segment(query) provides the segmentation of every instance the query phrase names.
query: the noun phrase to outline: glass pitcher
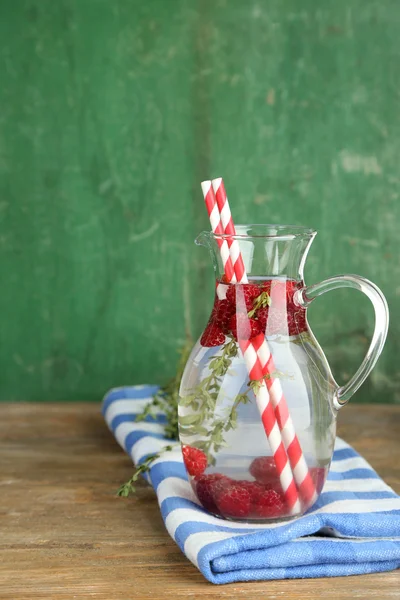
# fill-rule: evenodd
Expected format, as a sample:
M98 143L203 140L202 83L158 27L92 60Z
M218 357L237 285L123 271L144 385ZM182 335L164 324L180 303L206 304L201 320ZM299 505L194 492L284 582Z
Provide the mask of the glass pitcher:
M313 505L322 490L330 465L335 441L337 412L359 388L374 366L383 348L388 328L388 307L382 292L371 282L357 275L340 275L310 286L304 285L303 270L307 254L317 232L303 227L276 225L237 225L235 236L218 235L211 232L202 232L195 243L209 247L216 278L215 302L207 326L192 351L185 368L181 384L178 418L183 457L190 482L201 505L211 514L225 519L259 523L294 518L301 515ZM346 385L340 387L334 379L325 356L307 322L307 308L317 296L341 286L359 289L371 299L375 312L375 329L369 349L359 369ZM220 251L223 242L231 242L237 240L247 275L247 283L229 283L226 278Z

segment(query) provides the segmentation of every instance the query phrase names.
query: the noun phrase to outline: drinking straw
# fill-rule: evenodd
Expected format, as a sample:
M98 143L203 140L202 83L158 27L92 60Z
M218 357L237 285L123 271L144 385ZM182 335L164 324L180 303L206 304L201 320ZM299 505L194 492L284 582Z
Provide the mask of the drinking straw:
M300 504L298 493L289 461L282 440L281 434L263 375L261 365L256 351L252 343L239 339L239 344L241 348L250 379L261 382L255 393L257 406L260 413L261 419L274 459L287 505L293 515L300 511ZM222 228L221 219L217 217L218 210L217 201L210 181L203 181L202 189L210 220L212 231L219 234ZM231 256L234 269L237 264L236 279L247 282L247 277L239 248L239 254ZM222 244L218 242L224 239L216 237L224 267L228 261L222 258ZM238 242L232 238L229 250L235 251L235 242L238 246ZM225 270L225 274L228 284L232 282L231 274ZM240 274L243 265L243 272Z
M308 506L316 500L315 486L311 476L287 406L280 380L272 375L276 370L269 346L264 334L260 334L255 338L245 341L244 345L239 343L247 366L251 369L257 365L258 379L262 379L266 385L279 427L293 474L301 496ZM212 180L216 201L225 235L236 235L235 229L225 188L222 178ZM244 284L249 282L237 239L228 237L227 240L237 281Z
M213 233L218 234L224 234L224 232L221 221L212 186L210 181L203 181L201 184L203 194L210 222ZM236 282L236 277L230 255L230 252L227 240L220 238L216 238L220 251L222 262L224 267L224 271L228 281Z

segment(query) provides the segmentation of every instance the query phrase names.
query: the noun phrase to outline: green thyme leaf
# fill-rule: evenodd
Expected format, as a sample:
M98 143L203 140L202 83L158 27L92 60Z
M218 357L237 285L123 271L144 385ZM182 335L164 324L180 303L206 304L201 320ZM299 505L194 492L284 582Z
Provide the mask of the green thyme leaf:
M248 313L248 318L252 318L260 308L264 308L271 305L271 299L269 295L266 291L263 291L258 297L253 300L253 307Z
M180 353L180 357L175 376L159 389L150 402L139 415L135 416L135 421L138 422L145 420L148 416L156 418L157 414L156 408L160 409L164 412L167 422L164 429L166 438L177 440L179 435L178 415L179 388L184 368L188 359L193 346L192 341L189 336ZM173 446L166 446L163 451L150 457L142 464L136 468L130 480L120 487L117 493L119 496L126 497L135 492L135 488L134 484L142 473L148 471L150 466L153 461L160 457L163 452L171 450ZM191 401L195 401L195 395Z
M193 414L185 415L179 417L179 422L180 426L190 425L197 424L199 421L199 416L198 412Z
M122 485L118 490L117 495L121 497L128 497L131 493L135 493L136 489L134 484L139 478L142 474L149 471L152 463L156 460L161 457L164 452L173 451L173 446L167 444L160 452L153 454L149 456L138 466L136 468L132 476L129 481Z

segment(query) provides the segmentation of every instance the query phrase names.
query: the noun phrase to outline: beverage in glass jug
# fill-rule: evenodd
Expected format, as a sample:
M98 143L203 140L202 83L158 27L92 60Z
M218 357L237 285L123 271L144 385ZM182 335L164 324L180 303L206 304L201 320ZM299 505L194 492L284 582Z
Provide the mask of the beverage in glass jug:
M210 513L221 518L257 523L294 518L303 514L316 502L326 479L333 453L337 412L350 398L369 374L383 348L388 326L388 309L383 294L374 284L357 275L341 275L310 286L304 284L303 271L307 253L317 232L303 227L278 225L239 225L234 236L204 231L195 241L209 248L216 279L214 305L208 323L191 353L182 378L178 416L183 455L190 482L201 505ZM357 372L345 386L336 383L324 354L308 324L307 308L317 296L339 287L350 287L362 291L370 298L375 310L375 329L369 350ZM228 281L226 261L221 251L223 244L234 246L243 263L244 279Z

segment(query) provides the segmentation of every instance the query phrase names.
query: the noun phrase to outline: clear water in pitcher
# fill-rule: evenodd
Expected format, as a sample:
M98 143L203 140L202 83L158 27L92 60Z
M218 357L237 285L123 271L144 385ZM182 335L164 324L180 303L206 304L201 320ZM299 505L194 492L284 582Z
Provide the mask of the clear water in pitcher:
M330 401L333 395L334 383L327 363L307 323L306 310L296 303L295 292L303 283L291 279L279 278L254 278L245 284L227 284L222 277L217 283L214 307L205 331L193 349L182 379L179 410L180 435L186 465L192 486L204 508L215 515L229 519L251 521L277 520L295 516L288 506L260 415L257 399L259 381L249 380L249 368L243 357L243 350L249 342L259 339L266 340L268 349L273 358L273 371L265 373L264 380L268 383L278 380L304 457L318 496L324 484L330 464L335 436L335 418ZM311 505L309 500L302 500L299 489L299 497L301 502L300 515Z

